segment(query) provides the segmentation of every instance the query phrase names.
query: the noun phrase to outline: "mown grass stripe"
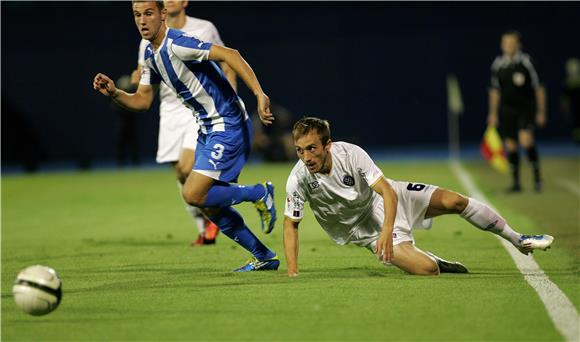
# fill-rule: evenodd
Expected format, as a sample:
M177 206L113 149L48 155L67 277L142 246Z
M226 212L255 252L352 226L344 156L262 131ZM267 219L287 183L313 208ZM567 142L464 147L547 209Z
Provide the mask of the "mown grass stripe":
M576 195L580 197L580 186L579 186L573 182L567 179L561 179L557 181L557 184L567 190Z
M559 332L564 336L566 340L575 342L580 340L580 318L575 307L569 299L560 289L557 285L552 282L536 262L532 256L526 256L522 254L512 245L501 237L497 236L514 261L524 278L538 294L547 310L549 316L552 320ZM450 165L453 172L460 181L467 191L469 196L477 199L488 204L497 211L490 203L485 196L477 187L466 170L461 165L457 160L451 160Z

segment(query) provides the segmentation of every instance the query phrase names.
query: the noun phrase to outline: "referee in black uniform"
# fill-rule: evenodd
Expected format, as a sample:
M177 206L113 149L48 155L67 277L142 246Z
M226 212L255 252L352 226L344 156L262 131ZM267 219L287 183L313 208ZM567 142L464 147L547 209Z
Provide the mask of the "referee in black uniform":
M507 192L518 192L522 191L519 174L519 144L525 149L533 170L535 190L539 192L542 188L538 152L534 139L534 127L543 127L546 121L546 95L535 67L529 55L521 52L521 35L516 31L507 31L501 37L501 48L503 55L496 57L491 68L491 87L489 93L489 106L488 125L497 127L499 133L504 141L510 166L513 183Z

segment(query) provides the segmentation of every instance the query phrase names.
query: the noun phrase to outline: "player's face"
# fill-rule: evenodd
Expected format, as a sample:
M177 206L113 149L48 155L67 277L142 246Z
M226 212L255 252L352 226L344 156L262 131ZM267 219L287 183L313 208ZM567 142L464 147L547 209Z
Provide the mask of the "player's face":
M167 8L167 13L171 16L179 14L182 11L187 7L188 3L188 1L177 1L165 0L164 3L166 10Z
M298 156L306 166L309 172L312 174L320 172L323 173L329 173L331 161L330 154L330 150L331 142L329 142L325 145L323 145L319 133L312 131L305 135L300 137L294 141L296 151Z
M503 53L509 56L513 56L519 49L519 40L517 36L512 34L507 34L502 36L501 45L501 49Z
M160 11L155 2L153 1L148 2L144 1L145 2L137 2L133 3L133 9L134 19L138 29L143 39L151 41L156 38L165 19L166 10Z

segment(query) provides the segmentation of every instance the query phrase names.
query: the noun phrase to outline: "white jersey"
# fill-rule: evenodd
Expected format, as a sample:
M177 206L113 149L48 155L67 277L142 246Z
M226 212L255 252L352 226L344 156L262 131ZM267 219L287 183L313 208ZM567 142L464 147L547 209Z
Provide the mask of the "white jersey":
M384 220L384 206L382 197L371 188L384 175L363 149L356 145L344 142L333 142L330 151L332 158L332 167L328 176L319 173L311 174L300 159L293 169L287 181L285 215L293 221L300 221L304 215L305 201L309 203L317 221L329 236L337 243L341 245L351 242L360 246L368 247L378 239ZM397 195L398 200L393 235L395 245L405 241L413 241L412 228L430 224L430 220L423 221L431 195L437 187L432 185L406 183L387 179Z
M302 219L304 214L304 203L308 202L319 224L336 243L345 244L352 240L358 227L373 211L374 204L382 203L382 198L372 190L371 186L383 176L382 172L363 149L355 145L344 142L333 142L330 149L332 157L332 167L328 176L319 173L310 174L303 162L299 160L293 169L288 179L286 189L287 195L285 215L295 221Z
M159 112L160 118L158 142L158 147L156 159L158 163L173 162L178 161L183 148L195 150L197 143L197 139L199 126L193 114L191 109L186 107L171 88L162 82L160 85L160 103ZM185 24L181 30L204 41L222 45L224 45L215 26L209 21L187 16ZM146 39L142 39L139 47L138 62L139 66L143 68L145 64L145 51L149 43Z

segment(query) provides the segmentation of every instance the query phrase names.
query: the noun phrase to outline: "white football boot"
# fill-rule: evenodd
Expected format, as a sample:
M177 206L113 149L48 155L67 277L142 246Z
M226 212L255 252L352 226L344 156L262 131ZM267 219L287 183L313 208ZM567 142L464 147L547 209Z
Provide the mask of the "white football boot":
M549 249L555 238L549 235L543 234L541 235L521 235L518 241L519 245L515 247L522 253L527 255L537 249L545 250Z

